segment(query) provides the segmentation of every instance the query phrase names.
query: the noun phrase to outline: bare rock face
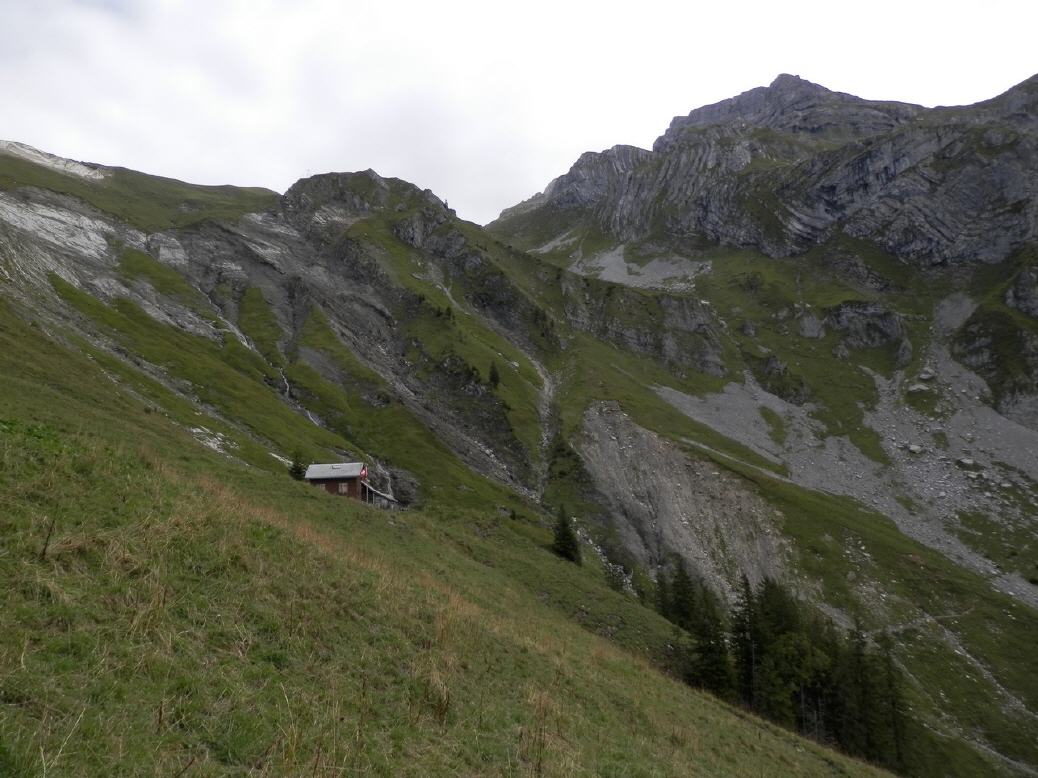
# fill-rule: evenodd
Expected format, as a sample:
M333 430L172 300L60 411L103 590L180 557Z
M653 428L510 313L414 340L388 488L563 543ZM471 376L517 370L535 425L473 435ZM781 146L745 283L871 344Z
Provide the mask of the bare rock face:
M726 373L717 322L707 307L699 301L687 296L660 294L648 300L642 295L620 286L601 287L578 277L568 276L561 281L566 298L566 318L574 327L625 349L660 359L677 372L692 369L720 376Z
M970 368L984 379L993 396L995 407L1001 414L1030 429L1038 429L1038 334L1022 326L1004 311L979 308L959 329L952 344L951 353L960 363Z
M1005 298L1006 304L1034 318L1038 318L1038 268L1026 268L1018 274L1015 282L1007 292Z
M879 304L864 302L847 302L833 308L825 317L824 323L833 329L845 334L843 343L847 349L861 349L878 347L894 343L899 344L898 361L903 364L907 362L911 355L911 348L900 316Z
M568 173L554 180L543 193L505 212L489 228L503 237L521 242L550 224L557 235L574 226L590 224L620 242L641 240L663 233L673 238L757 249L774 257L801 253L842 233L876 243L895 256L919 265L1000 261L1038 235L1038 131L1033 116L1038 115L1038 77L1032 78L998 98L966 108L932 109L897 103L862 100L784 74L771 84L675 119L651 151L622 146L581 156Z
M802 337L814 339L823 338L825 335L825 327L823 321L817 318L813 313L808 312L801 315L798 319L798 332Z
M776 511L750 490L739 479L709 463L687 457L675 444L636 424L614 403L600 403L586 410L578 452L595 485L609 503L613 520L626 548L650 569L662 563L671 551L678 551L689 567L726 599L731 600L743 573L755 584L764 577L784 578L786 549L778 527Z

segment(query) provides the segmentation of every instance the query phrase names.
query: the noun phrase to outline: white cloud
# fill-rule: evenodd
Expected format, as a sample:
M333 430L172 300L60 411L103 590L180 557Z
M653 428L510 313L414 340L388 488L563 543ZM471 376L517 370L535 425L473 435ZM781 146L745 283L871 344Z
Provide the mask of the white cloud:
M1030 36L1038 16L1033 5L994 0L982 8L962 2L784 3L609 3L364 2L241 0L194 2L113 0L20 2L0 0L0 89L5 99L0 135L74 158L116 164L202 183L263 185L282 191L306 173L372 168L435 190L465 217L483 223L565 171L581 152L627 142L648 147L675 115L768 82L779 72L792 72L835 89L874 98L937 104L967 103L993 96L1033 73Z

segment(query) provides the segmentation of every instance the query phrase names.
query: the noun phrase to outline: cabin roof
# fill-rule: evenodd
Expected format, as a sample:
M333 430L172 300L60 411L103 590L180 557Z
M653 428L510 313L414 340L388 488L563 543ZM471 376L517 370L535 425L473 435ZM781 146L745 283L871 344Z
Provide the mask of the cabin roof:
M360 477L365 465L359 462L353 463L315 464L308 465L305 475L305 480L322 480L352 478L356 478Z

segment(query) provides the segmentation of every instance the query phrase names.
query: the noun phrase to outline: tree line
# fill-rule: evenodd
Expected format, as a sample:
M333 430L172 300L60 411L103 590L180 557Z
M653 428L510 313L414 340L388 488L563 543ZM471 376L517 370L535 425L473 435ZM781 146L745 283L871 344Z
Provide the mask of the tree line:
M655 608L683 631L672 646L673 668L687 683L744 706L767 719L843 751L896 771L906 771L907 718L903 694L903 677L893 658L891 638L884 632L872 646L858 625L846 634L818 612L804 606L781 584L768 578L753 588L744 575L734 607L727 613L720 599L704 582L690 575L680 560L658 575Z

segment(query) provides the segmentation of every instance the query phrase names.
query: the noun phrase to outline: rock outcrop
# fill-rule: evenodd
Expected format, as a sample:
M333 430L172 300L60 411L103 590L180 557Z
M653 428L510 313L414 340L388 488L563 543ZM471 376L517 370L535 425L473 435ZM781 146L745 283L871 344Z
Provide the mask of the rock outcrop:
M617 403L598 403L585 412L578 448L584 466L609 507L613 524L625 546L640 563L652 569L665 562L670 553L678 553L692 572L698 575L727 600L732 602L742 574L757 584L762 578L785 579L787 546L779 530L780 516L739 478L707 462L689 458L675 444L633 422Z
M1006 293L1005 300L1006 304L1034 318L1038 318L1038 268L1026 268L1018 274L1013 284Z

